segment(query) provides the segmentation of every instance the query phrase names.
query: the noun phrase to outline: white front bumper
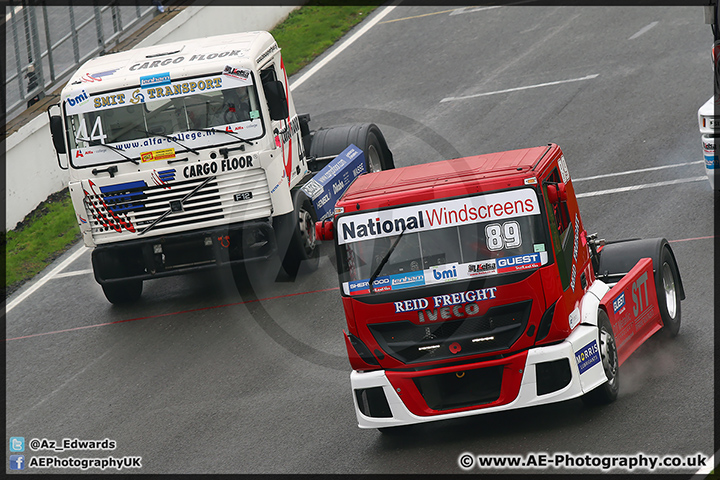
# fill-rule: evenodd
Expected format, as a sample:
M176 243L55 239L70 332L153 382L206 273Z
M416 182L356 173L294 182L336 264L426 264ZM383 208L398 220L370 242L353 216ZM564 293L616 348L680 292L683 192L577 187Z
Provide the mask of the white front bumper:
M598 338L598 330L595 326L579 325L566 340L559 344L543 347L537 347L529 350L523 371L519 392L515 399L508 403L487 407L479 406L473 409L463 411L422 416L413 414L406 406L387 377L384 370L351 373L351 386L353 390L353 399L360 428L379 428L413 424L494 412L563 401L575 398L608 381L600 360L581 374L574 354ZM565 358L570 360L571 380L568 385L556 391L541 395L537 395L536 364L560 359ZM392 417L368 417L361 412L354 390L381 387L390 407ZM478 366L477 362L468 366ZM432 375L432 370L428 370L428 374Z

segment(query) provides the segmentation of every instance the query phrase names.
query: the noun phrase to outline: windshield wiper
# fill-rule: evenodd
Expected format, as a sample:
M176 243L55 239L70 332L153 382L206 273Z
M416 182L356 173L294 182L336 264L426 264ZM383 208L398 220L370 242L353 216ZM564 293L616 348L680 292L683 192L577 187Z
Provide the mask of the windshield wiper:
M233 133L225 130L220 130L210 127L212 128L191 128L188 130L197 131L209 132L218 133L224 133L229 135L239 140L248 144L249 145L253 145L252 142Z
M124 150L120 148L112 146L108 144L100 143L102 144L96 145L98 146L102 146L107 147L114 151L118 153L126 159L132 162L137 165L139 165L139 162L135 159L131 158L124 154ZM75 139L86 142L89 144L91 140L78 137Z
M169 139L170 140L176 143L187 150L197 155L199 155L198 151L183 144L171 136L159 133L152 132L142 129L135 129L141 131L148 135L158 136Z
M403 235L405 231L404 227L396 240L382 259L377 267L371 276L369 282L369 288L371 293L375 293L374 289L373 284L376 278L389 259L389 258L398 244Z

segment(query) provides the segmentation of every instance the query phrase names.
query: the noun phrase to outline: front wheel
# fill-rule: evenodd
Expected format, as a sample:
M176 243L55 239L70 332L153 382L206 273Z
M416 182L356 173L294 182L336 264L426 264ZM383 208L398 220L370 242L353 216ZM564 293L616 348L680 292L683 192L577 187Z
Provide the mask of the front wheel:
M294 277L297 273L301 264L305 264L310 271L315 271L319 264L319 247L315 234L315 224L317 217L315 210L309 198L300 190L296 190L293 194L294 211L290 218L288 246L282 261L283 268L287 274Z
M614 335L612 328L607 315L602 309L598 313L598 329L599 351L602 365L608 380L604 383L581 397L583 401L588 405L598 405L609 404L616 400L619 390L619 364Z

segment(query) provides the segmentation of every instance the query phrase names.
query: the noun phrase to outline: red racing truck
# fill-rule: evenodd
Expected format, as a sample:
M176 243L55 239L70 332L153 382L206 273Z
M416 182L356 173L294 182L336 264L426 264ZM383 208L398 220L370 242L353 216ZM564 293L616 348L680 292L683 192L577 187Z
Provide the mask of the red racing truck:
M323 240L334 239L342 300L347 321L346 344L352 369L351 382L359 427L386 430L392 427L557 402L578 397L593 405L614 402L619 388L619 367L642 343L658 331L672 337L678 334L681 319L680 302L685 296L674 253L665 238L606 242L585 231L563 152L555 143L545 146L456 159L380 172L358 177L337 203L334 218L316 224L316 235Z

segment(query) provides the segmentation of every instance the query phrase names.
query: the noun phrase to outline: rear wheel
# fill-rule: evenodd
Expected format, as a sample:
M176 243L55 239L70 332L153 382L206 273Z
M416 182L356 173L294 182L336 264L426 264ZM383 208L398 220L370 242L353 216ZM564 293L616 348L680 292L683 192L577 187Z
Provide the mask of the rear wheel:
M136 301L141 297L143 284L142 280L130 280L125 281L101 285L107 300L116 305L122 305L132 303Z
M373 124L357 124L333 127L316 131L311 144L310 155L319 158L335 157L351 144L361 149L365 155L367 172L375 172L394 168L394 163L392 155L379 128Z
M664 325L661 331L666 336L671 338L677 336L680 328L681 320L681 315L679 285L679 275L676 263L672 255L668 252L667 248L663 248L660 267L656 273L660 277L657 283L661 288L657 293L661 316Z
M608 379L605 383L592 390L581 397L584 402L589 405L600 405L612 403L617 397L619 390L619 364L614 335L607 315L603 310L599 310L598 315L598 329L599 351L602 366Z

